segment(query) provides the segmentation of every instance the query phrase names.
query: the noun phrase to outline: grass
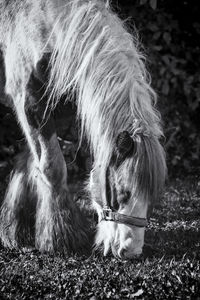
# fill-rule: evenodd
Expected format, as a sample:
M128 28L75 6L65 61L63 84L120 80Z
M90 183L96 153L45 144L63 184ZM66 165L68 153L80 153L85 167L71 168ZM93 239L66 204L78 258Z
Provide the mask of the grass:
M182 180L178 180L168 185L162 201L155 206L149 226L146 231L144 253L140 259L122 262L110 256L106 258L97 253L89 257L83 257L73 256L64 258L40 253L35 250L29 251L25 250L13 251L2 248L0 250L0 299L88 299L92 300L101 299L200 299L200 193L198 179L193 177Z

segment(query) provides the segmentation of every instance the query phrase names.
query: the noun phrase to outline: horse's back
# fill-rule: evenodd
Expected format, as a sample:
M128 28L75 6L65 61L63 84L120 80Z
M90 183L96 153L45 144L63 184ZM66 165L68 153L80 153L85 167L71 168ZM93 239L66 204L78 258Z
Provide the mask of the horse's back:
M70 2L70 0L36 0L38 1L32 0L0 0L0 22L2 27L5 28L3 23L9 24L10 26L18 24L21 20L17 17L23 17L23 21L27 22L22 24L26 27L28 23L30 25L33 20L37 23L40 18L44 18L43 21L47 22L50 20L55 21L55 19L59 13L66 9L67 6Z
M66 0L3 0L5 1L0 0L0 47L3 54L6 79L5 89L6 93L16 96L16 91L19 91L20 85L25 88L32 71L43 56L44 52L50 53L54 51L57 37L63 30L62 18L67 18L69 7L75 3L80 4L85 1L79 0L74 1Z
M40 26L42 22L48 22L47 17L48 12L49 14L49 4L53 1L45 0L36 0L38 1L30 0L0 0L0 23L1 27L0 28L1 33L0 40L3 44L7 38L8 34L12 31L12 35L11 39L13 40L17 37L18 38L23 38L23 34L27 31L27 28L31 28L32 31Z
M9 0L5 1L0 1L0 39L1 61L5 64L0 63L1 72L3 75L3 67L5 67L5 74L0 79L0 87L1 91L5 75L6 78L5 92L13 95L18 88L19 90L19 83L23 82L23 86L25 86L33 69L42 56L44 51L49 51L48 46L49 37L51 33L55 19L57 16L57 12L54 6L55 4L53 0Z

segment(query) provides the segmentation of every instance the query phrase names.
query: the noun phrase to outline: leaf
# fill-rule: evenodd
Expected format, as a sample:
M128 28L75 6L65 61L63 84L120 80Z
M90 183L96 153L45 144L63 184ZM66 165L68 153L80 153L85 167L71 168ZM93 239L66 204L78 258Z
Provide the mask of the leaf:
M0 168L4 168L8 166L8 163L4 161L0 161Z
M143 5L147 3L147 0L140 0L140 5Z
M161 34L161 32L159 31L155 33L154 32L153 38L154 40L158 40Z
M158 32L159 30L159 29L158 25L154 23L150 23L148 26L148 30L149 29L153 32Z
M162 92L164 95L168 95L169 91L169 85L167 81L165 79L165 81L162 88Z
M176 277L179 283L182 284L183 284L179 276L177 274Z
M150 0L150 4L151 8L155 10L157 7L157 0Z
M144 289L140 289L135 293L130 295L131 298L138 297L142 295L144 291L142 290Z
M171 41L171 36L169 32L165 32L163 36L164 39L167 44L169 45Z
M156 45L152 47L153 49L157 51L161 51L163 49L162 45L156 46Z
M164 55L163 54L162 59L168 67L169 65L170 67L170 59L169 55Z

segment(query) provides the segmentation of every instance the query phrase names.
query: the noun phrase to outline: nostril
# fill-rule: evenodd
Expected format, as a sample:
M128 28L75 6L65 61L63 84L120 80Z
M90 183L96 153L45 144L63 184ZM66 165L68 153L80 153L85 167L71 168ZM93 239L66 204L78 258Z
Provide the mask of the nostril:
M122 259L124 260L129 259L134 259L134 258L136 259L140 257L142 253L142 251L138 249L130 251L129 250L125 248L122 248L118 250L118 256Z

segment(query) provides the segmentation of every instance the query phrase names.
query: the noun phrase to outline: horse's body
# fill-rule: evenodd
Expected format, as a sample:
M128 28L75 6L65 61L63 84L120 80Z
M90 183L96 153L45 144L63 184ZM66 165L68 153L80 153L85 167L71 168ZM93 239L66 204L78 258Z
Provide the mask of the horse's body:
M94 158L94 166L88 187L95 207L100 219L103 205L107 203L106 184L110 185L115 194L115 199L118 203L118 212L130 216L146 218L148 204L157 198L163 184L165 175L165 158L159 139L162 134L159 115L154 108L155 95L148 82L142 56L136 47L136 42L126 30L121 22L104 1L76 0L72 1L62 0L11 0L0 1L0 44L3 60L0 82L1 96L11 100L15 112L28 144L28 159L22 165L18 165L13 173L4 202L1 208L0 225L0 237L4 245L10 247L17 247L30 243L29 230L32 225L26 213L26 207L34 196L37 200L34 224L35 235L34 244L40 250L68 252L83 246L86 235L86 230L77 210L69 198L66 183L66 166L57 139L54 123L50 113L60 99L69 91L76 93L77 113L81 121L81 136L85 134L91 147L91 152ZM103 221L98 226L97 244L104 244L105 254L111 245L114 254L121 256L126 251L125 258L141 253L145 229ZM121 137L122 132L128 133L131 142L130 151L116 149L116 140L119 135L125 145L128 142ZM128 192L128 203L119 200Z

